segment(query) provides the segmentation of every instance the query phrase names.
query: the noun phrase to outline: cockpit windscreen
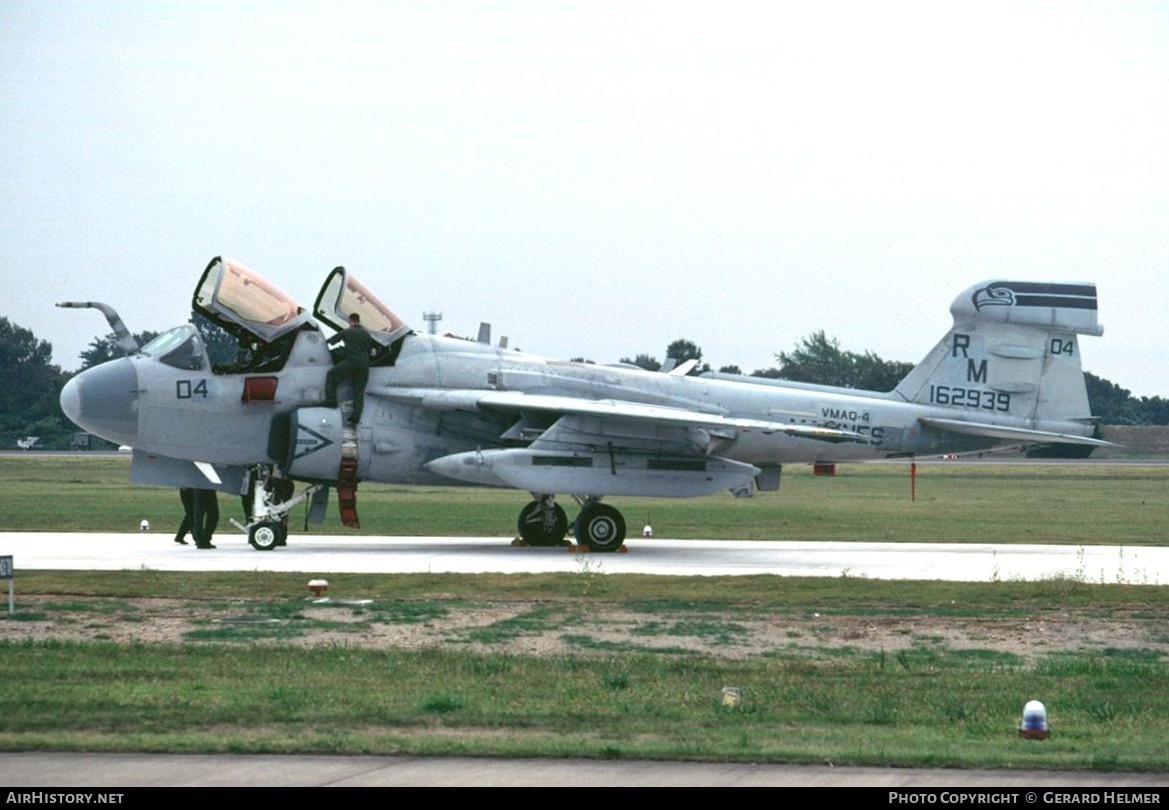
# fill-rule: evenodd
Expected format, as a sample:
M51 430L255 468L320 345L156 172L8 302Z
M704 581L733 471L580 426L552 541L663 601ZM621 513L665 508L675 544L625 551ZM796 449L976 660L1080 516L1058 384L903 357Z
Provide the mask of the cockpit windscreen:
M189 324L174 328L160 335L141 349L140 353L177 368L188 370L205 369L206 354L203 343L195 327Z

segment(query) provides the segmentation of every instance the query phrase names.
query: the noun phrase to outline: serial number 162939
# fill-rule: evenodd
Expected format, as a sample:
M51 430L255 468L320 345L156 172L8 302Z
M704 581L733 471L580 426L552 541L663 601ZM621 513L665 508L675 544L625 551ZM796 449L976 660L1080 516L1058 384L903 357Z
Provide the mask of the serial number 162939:
M1004 392L999 392L983 389L966 388L943 385L931 385L929 399L931 404L945 405L1001 412L1006 412L1010 410L1011 394Z

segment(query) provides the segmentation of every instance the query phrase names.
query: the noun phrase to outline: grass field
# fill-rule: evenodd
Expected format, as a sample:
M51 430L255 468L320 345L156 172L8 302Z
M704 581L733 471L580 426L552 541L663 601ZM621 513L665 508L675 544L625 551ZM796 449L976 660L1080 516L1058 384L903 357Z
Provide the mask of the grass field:
M303 575L255 573L21 572L18 593L38 606L0 620L0 748L15 750L330 752L616 757L977 767L1169 771L1169 589L1154 584L1093 584L1093 576L1028 583L881 582L850 578L685 578L612 575L583 566L575 575L366 575L346 579L346 596L367 601L323 613L305 606ZM741 501L719 496L689 501L617 499L632 526L651 521L658 536L864 540L1162 544L1169 519L1165 497L1169 474L1156 467L945 465L919 466L916 500L910 501L907 469L897 464L845 467L832 479L793 469L780 491ZM179 516L178 499L171 491L129 487L122 458L18 459L0 458L0 530L133 530L142 516L165 525ZM523 499L514 493L363 486L358 500L364 522L373 533L508 535ZM140 627L199 612L177 643L115 643L115 628ZM1024 701L1042 698L1051 713L1052 737L1042 742L1021 740L1015 730ZM906 627L897 645L863 645L840 627ZM439 644L372 646L371 638L427 628ZM1020 643L1009 647L978 634L987 627L1017 630ZM738 649L750 628L771 628L769 646ZM1087 628L1116 627L1115 638L1092 644L1078 637ZM940 630L973 626L972 643L954 646ZM535 638L556 639L556 652L525 651ZM720 698L727 685L740 689L742 702L727 708ZM508 606L507 617L476 623L470 619ZM812 645L807 634L823 632L841 642ZM1122 644L1121 626L1142 643Z
M908 463L840 465L836 477L815 477L805 465L785 470L780 490L737 500L727 493L695 499L610 498L625 515L632 537L648 522L658 537L835 541L1023 543L1162 545L1169 530L1169 466L964 464L931 463L918 465L916 496L912 501ZM178 525L182 510L173 489L132 486L128 481L129 458L108 456L0 457L0 531L135 531L143 518L156 529ZM358 491L358 508L366 533L385 535L446 536L510 536L527 494L508 490L408 487L363 483ZM341 526L331 503L329 519L313 533L353 534ZM237 513L230 495L220 498L224 517ZM295 511L290 522L294 534L302 521Z

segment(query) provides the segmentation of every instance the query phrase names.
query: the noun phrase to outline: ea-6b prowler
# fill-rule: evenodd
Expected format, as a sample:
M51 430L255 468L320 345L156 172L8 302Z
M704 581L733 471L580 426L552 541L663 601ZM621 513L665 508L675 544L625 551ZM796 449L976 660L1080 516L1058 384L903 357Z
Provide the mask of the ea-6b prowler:
M175 327L139 350L113 311L103 304L63 304L100 308L132 354L80 372L61 391L62 410L80 427L115 443L133 446L131 481L142 484L211 489L245 496L251 513L245 528L252 546L267 551L285 543L290 508L307 500L309 522L323 521L330 488L337 489L342 521L357 528L356 489L359 481L509 487L532 493L518 517L518 535L531 546L560 545L569 531L568 517L556 496L569 495L580 504L573 525L576 541L595 551L614 551L622 545L627 529L620 511L601 499L608 496L699 496L727 489L740 496L779 488L782 465L937 455L1039 443L1108 444L1090 437L1093 430L1078 346L1079 335L1100 335L1095 284L988 281L967 289L952 303L953 327L892 392L879 393L726 374L692 375L553 360L479 342L418 333L340 266L328 274L311 315L283 292L243 264L215 257L196 284L192 309L237 337L241 351L230 365L213 366L199 332L190 324ZM317 320L337 331L355 311L376 339L361 421L349 427L341 407L325 407L325 380L333 358Z

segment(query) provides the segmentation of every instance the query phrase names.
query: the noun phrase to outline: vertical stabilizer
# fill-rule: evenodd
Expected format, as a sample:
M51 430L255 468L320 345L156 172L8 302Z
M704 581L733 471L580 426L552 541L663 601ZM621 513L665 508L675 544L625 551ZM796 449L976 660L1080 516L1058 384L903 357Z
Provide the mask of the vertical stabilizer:
M1103 330L1097 321L1097 300L1095 284L992 281L975 285L964 292L952 303L953 328L895 389L894 394L910 402L953 410L953 417L988 422L1005 416L1026 419L1031 428L1085 430L1091 416L1078 346L1078 335L1100 336Z

